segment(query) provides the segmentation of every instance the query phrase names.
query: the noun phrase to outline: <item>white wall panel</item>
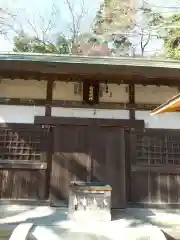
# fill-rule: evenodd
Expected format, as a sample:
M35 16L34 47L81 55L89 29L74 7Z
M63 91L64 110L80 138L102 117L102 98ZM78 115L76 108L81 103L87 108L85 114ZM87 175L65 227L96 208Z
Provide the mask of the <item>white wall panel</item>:
M93 109L75 108L69 108L53 107L52 110L52 116L63 117L68 117L91 118L95 118L114 119L129 119L129 111L127 110L117 110L99 109Z
M155 86L149 85L151 86L136 85L135 88L135 102L138 103L142 103L157 104L161 104L165 102L170 99L177 94L179 93L178 88L174 87L162 86Z
M136 111L136 113L135 115L137 120L144 120L145 122L145 127L148 128L154 128L171 129L180 129L180 113L176 112L170 113L163 113L158 115L152 116L150 115L150 111Z
M115 84L110 84L106 85L108 86L108 93L106 93L105 88L105 84L101 84L101 88L102 86L104 90L103 92L103 96L100 98L100 102L112 102L127 103L129 100L128 85L122 84L121 85Z
M0 98L14 98L33 99L45 99L46 97L46 81L29 80L17 79L12 80L8 79L1 79L0 82Z
M24 106L1 105L0 106L0 123L34 123L34 117L37 116L44 116L45 114L45 107Z
M78 85L76 84L78 83L68 82L60 82L56 81L53 88L53 100L64 100L69 101L67 100L72 101L82 101L82 95L78 96L80 95L75 95L74 92L74 84Z

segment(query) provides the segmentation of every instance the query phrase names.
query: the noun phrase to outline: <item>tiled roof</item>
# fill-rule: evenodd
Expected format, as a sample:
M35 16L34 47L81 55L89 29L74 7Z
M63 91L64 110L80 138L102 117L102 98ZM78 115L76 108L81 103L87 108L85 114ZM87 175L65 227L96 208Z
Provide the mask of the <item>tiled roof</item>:
M23 61L42 62L63 63L72 63L79 64L77 63L88 64L108 65L133 66L144 67L165 68L169 68L180 69L180 61L165 60L148 58L141 58L121 57L117 57L95 56L85 56L65 55L47 54L25 53L0 53L0 61L4 61L2 60L9 61Z

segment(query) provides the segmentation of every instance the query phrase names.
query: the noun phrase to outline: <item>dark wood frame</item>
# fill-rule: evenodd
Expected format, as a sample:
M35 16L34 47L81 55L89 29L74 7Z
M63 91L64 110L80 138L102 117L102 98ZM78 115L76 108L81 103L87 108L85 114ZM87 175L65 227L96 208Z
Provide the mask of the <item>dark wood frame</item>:
M53 139L52 134L52 128L59 125L74 125L74 122L76 125L83 126L87 126L87 125L96 127L97 126L102 126L100 127L107 126L113 127L125 128L130 131L131 130L135 129L138 131L143 131L144 129L144 120L140 120L120 119L102 119L80 118L76 118L76 122L74 118L60 117L44 116L35 116L35 124L43 125L45 127L50 127L51 129L51 134L49 140L49 145L52 149ZM120 143L125 150L125 154L124 159L126 159L127 160L121 163L122 167L122 176L124 176L124 183L122 183L122 190L124 198L124 201L123 206L125 207L127 203L127 199L129 198L130 190L130 172L131 170L129 150L130 138L129 133L128 135L126 131L124 137L124 141ZM47 194L48 192L49 194L48 189L50 189L50 175L52 167L52 162L48 161L49 165L48 166L48 176L46 184L47 188ZM50 150L49 151L49 159L52 159L52 154L53 154L52 150Z
M142 130L144 129L144 120L138 120L120 119L100 119L82 118L78 118L76 121L76 125L82 125L80 126L87 125L99 125L101 121L101 126L112 126L112 120L114 126L118 126L122 128L130 128ZM61 125L72 125L74 122L74 118L62 117L43 116L35 116L35 124L43 125L48 126L48 125L52 126Z
M3 105L13 105L32 106L40 106L51 105L51 107L56 107L75 108L91 108L93 107L87 104L86 104L82 101L61 100L57 100L37 99L26 99L14 98L8 99L4 98L0 98L0 104ZM147 110L149 111L157 107L160 104L144 104L128 103L108 102L101 102L97 105L95 105L95 108L98 109L105 109L124 110L132 110L131 112L135 111L135 109L138 110Z
M12 166L12 162L4 162L3 168L13 168L20 167L25 169L29 167L33 169L46 169L46 180L45 199L49 198L50 181L52 165L53 128L52 126L73 124L73 118L52 117L51 115L52 107L76 107L91 108L93 107L78 101L71 101L53 100L52 98L53 82L57 80L80 81L92 78L96 79L97 81L129 84L129 102L125 104L123 103L101 103L94 107L104 109L122 109L129 110L129 119L113 120L114 126L118 126L121 128L126 128L125 135L126 152L125 173L128 180L124 185L127 198L130 196L130 184L131 180L130 171L139 171L149 169L154 172L161 171L165 173L170 166L160 166L156 168L153 166L131 166L130 162L133 157L134 151L133 147L134 141L132 131L144 131L144 120L135 120L135 110L151 110L159 105L149 104L135 104L135 84L147 84L177 86L179 85L179 71L176 69L163 69L163 75L161 68L153 69L152 73L148 67L132 66L125 68L121 66L107 65L107 69L102 65L90 65L66 63L29 62L25 61L4 61L0 60L0 75L3 77L14 78L21 77L19 78L29 79L33 78L47 81L47 86L46 99L20 99L16 98L10 99L0 98L0 104L14 105L45 106L45 117L36 116L34 122L35 124L42 125L47 128L49 133L47 137L48 139L49 145L47 157L47 164L42 166L35 163L28 165L31 163L23 163L18 166ZM101 122L105 126L112 126L112 119L78 119L77 125L87 124L95 125ZM150 129L146 129L150 134L154 132L160 134L167 130ZM177 166L176 169L171 169L176 173L180 171L180 167ZM95 72L96 67L98 67L98 71L101 71L100 75ZM169 130L171 132L174 130Z

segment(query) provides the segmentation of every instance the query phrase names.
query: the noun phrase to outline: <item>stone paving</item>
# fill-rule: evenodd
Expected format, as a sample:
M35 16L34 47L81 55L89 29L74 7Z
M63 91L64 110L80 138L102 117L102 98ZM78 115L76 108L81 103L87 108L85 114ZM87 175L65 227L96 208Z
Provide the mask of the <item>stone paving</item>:
M180 217L180 210L176 210L166 209L162 210L150 209L130 208L123 210L116 210L112 211L112 221L104 223L96 222L87 223L83 222L77 223L67 220L67 208L58 208L46 206L31 206L9 205L0 205L0 239L6 239L15 240L13 239L23 240L23 232L25 232L29 227L31 230L26 239L31 240L44 240L48 239L55 240L77 240L122 240L141 240L149 240L180 239ZM16 238L13 238L13 230L14 232Z

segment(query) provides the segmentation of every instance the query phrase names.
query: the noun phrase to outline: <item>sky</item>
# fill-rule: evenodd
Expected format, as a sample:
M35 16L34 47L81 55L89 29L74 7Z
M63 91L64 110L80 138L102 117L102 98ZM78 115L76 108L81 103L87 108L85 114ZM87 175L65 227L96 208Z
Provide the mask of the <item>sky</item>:
M30 33L34 32L27 22L30 21L31 23L36 22L36 30L41 31L42 26L46 25L51 17L51 13L52 5L57 10L56 15L53 19L57 26L54 29L54 34L58 33L62 33L68 36L69 32L68 30L70 22L72 18L68 9L67 5L65 4L65 0L31 0L27 1L23 0L0 0L0 8L7 8L16 15L16 23L15 30L23 29ZM85 9L87 13L81 25L82 31L88 32L91 26L93 20L98 10L100 5L103 0L84 0L85 5ZM180 6L180 0L147 0L151 7L158 11L163 12L169 13L178 10L176 6ZM14 35L14 31L6 37L0 36L0 51L12 51L12 40ZM148 46L147 51L151 51L159 48L162 43L159 41L151 42ZM81 8L80 4L83 0L74 0L75 5L74 6L75 11L77 15ZM141 5L141 0L135 0Z
M23 0L0 0L0 8L7 9L16 15L16 21L17 23L15 29L21 29L19 28L25 29L25 31L31 33L35 31L29 26L28 21L32 23L36 21L36 31L37 29L41 30L42 26L47 26L48 22L51 17L52 8L53 6L53 12L56 8L56 17L53 18L54 22L56 22L56 26L54 29L54 34L60 32L68 36L68 29L72 20L69 9L68 8L66 3L65 5L65 0L31 0L27 1ZM100 4L103 0L84 0L84 10L87 12L81 23L81 27L82 31L88 32L94 18L96 14L99 9ZM12 51L12 39L14 35L14 30L11 35L9 33L8 38L0 35L0 51ZM74 0L75 3L73 7L77 15L79 14L82 9L82 0Z

